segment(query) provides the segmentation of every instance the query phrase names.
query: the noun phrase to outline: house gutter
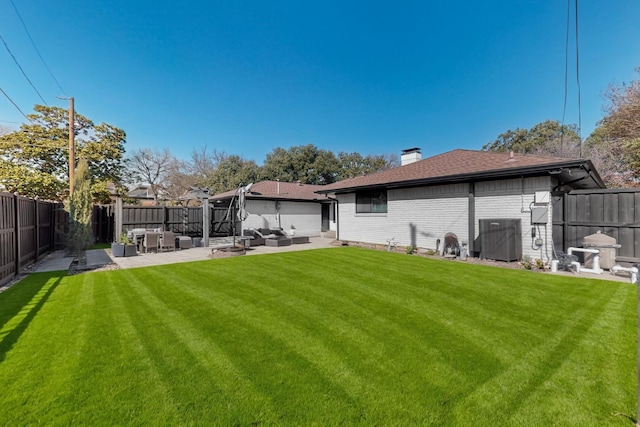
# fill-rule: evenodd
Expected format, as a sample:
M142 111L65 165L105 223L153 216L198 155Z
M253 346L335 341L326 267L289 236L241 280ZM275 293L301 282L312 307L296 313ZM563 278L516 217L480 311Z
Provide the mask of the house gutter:
M600 177L594 169L590 161L572 161L557 164L540 166L540 165L523 168L477 172L466 174L461 174L453 175L393 182L389 183L378 183L366 185L324 190L319 190L315 193L325 194L330 193L346 193L361 190L378 188L382 187L390 189L404 187L412 187L448 183L455 183L473 181L481 179L490 179L512 177L523 177L535 175L548 174L558 170L579 168L585 170L593 180L595 184L602 188L606 188Z

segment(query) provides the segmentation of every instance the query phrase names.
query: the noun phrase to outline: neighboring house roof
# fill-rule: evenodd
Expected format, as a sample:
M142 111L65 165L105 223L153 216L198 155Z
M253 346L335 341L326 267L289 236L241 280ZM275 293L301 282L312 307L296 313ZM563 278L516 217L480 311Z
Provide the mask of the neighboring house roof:
M146 185L139 185L133 189L128 192L127 195L128 197L136 199L154 199L153 194L150 187Z
M191 186L183 195L179 197L179 200L192 200L194 199L199 200L205 198L209 198L209 190L205 188L201 188L196 186Z
M288 200L305 201L318 201L327 200L326 196L316 193L325 187L324 185L303 184L299 182L294 183L273 181L260 181L252 184L245 196L248 199ZM236 195L238 190L231 190L226 192L217 194L210 197L210 200L218 200L229 199Z
M340 193L351 192L357 189L378 188L394 188L460 182L476 181L482 179L494 179L546 175L550 174L555 176L563 186L571 188L605 188L604 184L590 160L577 160L573 159L470 150L457 149L402 166L369 175L355 177L324 186L319 193Z

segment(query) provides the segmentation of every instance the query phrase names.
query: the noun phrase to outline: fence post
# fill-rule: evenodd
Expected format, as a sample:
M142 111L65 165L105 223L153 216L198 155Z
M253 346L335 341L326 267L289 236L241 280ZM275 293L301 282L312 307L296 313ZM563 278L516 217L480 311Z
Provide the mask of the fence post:
M162 226L162 230L167 231L169 231L168 224L168 208L167 206L163 206L163 211Z
M34 262L37 262L39 260L40 242L41 244L40 233L40 223L39 206L39 202L38 198L34 198L34 223L35 228L34 229L36 244L35 254L35 258Z
M52 252L56 249L56 245L55 236L58 225L56 219L57 219L56 212L58 208L58 203L49 202L50 207L49 214L49 221L50 225L49 234L49 238L50 246L49 251Z
M569 247L569 239L568 235L569 229L569 196L567 192L563 192L562 197L563 209L563 213L562 218L563 224L562 228L563 232L563 253L567 251Z
M18 200L19 196L18 193L14 193L14 221L15 251L15 275L17 276L20 272L20 260L21 246L20 242L19 209L19 205Z

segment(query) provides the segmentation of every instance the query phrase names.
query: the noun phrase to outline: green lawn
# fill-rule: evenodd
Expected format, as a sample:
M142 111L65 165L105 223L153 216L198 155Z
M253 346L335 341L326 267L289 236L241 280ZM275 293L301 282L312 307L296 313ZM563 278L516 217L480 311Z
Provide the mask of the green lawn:
M223 259L139 269L96 272L70 276L54 273L33 274L0 296L0 419L3 425L353 425L574 425L578 426L631 425L630 421L616 413L635 415L637 378L636 287L627 283L577 279L353 248L331 249Z

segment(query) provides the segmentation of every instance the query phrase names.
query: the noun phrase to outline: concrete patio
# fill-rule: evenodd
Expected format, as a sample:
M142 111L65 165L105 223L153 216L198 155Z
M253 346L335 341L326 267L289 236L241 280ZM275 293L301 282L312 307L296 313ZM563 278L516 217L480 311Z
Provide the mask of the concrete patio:
M177 249L173 251L142 253L132 257L113 257L110 249L96 249L86 251L86 263L80 269L91 270L112 264L117 265L120 269L143 267L165 264L207 260L212 250L232 246L234 238L211 238L209 247L197 247L186 249ZM285 246L262 246L251 247L246 251L246 255L253 255L315 249L332 247L333 239L321 237L310 237L308 243ZM64 251L56 251L46 257L35 266L31 272L40 272L64 270L69 270L74 258L64 256ZM236 243L240 242L237 238Z
M212 238L209 247L197 247L164 252L146 254L142 253L132 257L112 257L110 249L97 249L86 251L86 264L80 268L88 271L110 265L114 265L122 269L145 267L166 264L206 260L210 259L209 257L214 249L232 246L233 238ZM248 248L245 255L255 255L335 247L332 243L335 239L320 237L309 237L309 243L295 244L288 246L270 246L262 245ZM39 272L65 270L69 270L74 258L64 256L64 251L57 251L49 255L32 267L27 272ZM542 274L555 274L587 279L595 279L625 282L629 283L630 279L627 275L613 275L606 271L602 274L584 273L579 274L569 271L560 271L553 273L547 271Z

